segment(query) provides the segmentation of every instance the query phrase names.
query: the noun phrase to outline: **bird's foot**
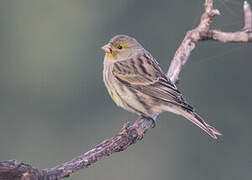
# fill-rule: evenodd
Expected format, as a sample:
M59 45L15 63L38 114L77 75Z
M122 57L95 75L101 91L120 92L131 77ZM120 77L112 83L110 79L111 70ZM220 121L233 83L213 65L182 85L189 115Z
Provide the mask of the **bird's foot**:
M119 132L118 135L123 136L127 135L127 131L130 123L128 122L124 124L122 128Z
M134 122L133 126L136 132L137 132L137 137L138 135L137 139L141 140L143 138L144 134L144 132L140 130L138 125L135 123Z
M139 125L140 119L141 121L144 117L145 119L145 117L141 115L140 117L139 115L139 117L133 125L133 126L137 133L139 141L140 140L143 138L144 134L144 132L140 130Z
M152 121L152 127L151 125L152 128L156 127L156 120L152 119L154 118L148 117L146 118L151 121Z
M152 122L151 128L152 127L153 129L156 125L156 122L153 118L149 117L148 117L141 115L136 121L133 125L134 126L136 131L138 135L138 139L142 140L140 139L142 139L145 132L144 133L141 129L140 131L139 124L140 120L142 120L144 118Z

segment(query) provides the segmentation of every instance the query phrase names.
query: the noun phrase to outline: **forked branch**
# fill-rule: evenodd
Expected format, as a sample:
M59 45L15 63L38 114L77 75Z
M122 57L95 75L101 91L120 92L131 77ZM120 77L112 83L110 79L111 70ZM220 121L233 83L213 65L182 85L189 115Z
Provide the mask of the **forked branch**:
M68 177L75 172L81 169L86 168L93 164L97 161L116 152L122 151L139 140L138 134L136 131L136 126L131 126L126 123L116 136L105 140L91 150L75 158L70 161L49 169L40 170L29 165L15 160L11 160L0 162L0 180L56 180ZM185 37L175 54L171 62L167 75L171 80L172 82L177 83L179 79L179 74L182 68L188 60L191 53L194 49L197 43L202 40L214 40L222 42L252 42L252 12L249 4L245 1L243 6L244 12L244 28L236 32L223 32L219 30L211 30L210 27L211 22L214 16L220 15L219 11L213 8L213 4L212 0L205 0L205 10L201 18L200 24L194 29L187 32ZM139 121L135 122L139 131L144 133L153 126L153 122L143 118ZM153 118L156 119L157 115L153 115Z

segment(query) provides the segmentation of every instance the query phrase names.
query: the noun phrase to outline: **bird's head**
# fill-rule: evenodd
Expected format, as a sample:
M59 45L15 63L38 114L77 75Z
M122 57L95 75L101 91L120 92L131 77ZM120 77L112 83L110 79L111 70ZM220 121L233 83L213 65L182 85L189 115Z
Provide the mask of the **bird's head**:
M118 61L119 60L125 60L135 55L141 51L142 50L143 50L142 46L133 38L126 35L116 35L110 40L108 44L107 44L100 48L105 51L106 55L105 56L106 60Z

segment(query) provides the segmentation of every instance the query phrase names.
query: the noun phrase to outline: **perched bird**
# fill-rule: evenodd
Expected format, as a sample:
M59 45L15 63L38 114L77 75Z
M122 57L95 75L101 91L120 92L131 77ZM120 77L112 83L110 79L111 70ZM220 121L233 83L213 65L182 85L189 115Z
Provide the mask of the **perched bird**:
M209 125L196 113L194 109L185 99L181 93L177 88L163 72L158 63L149 52L144 49L142 45L133 38L126 35L117 35L110 40L108 44L104 45L102 48L105 52L104 62L103 79L107 89L110 95L117 105L129 111L134 112L142 116L155 122L151 117L151 115L160 113L163 111L169 111L183 116L202 129L213 138L216 139L216 135L220 135L222 134L213 127Z

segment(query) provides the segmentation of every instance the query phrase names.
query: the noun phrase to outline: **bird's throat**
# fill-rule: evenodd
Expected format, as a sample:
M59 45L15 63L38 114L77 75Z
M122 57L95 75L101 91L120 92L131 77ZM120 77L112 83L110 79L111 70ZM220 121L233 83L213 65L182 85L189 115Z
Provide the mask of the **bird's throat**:
M116 56L117 52L112 51L114 52L110 53L106 53L105 56L107 60L114 60Z

